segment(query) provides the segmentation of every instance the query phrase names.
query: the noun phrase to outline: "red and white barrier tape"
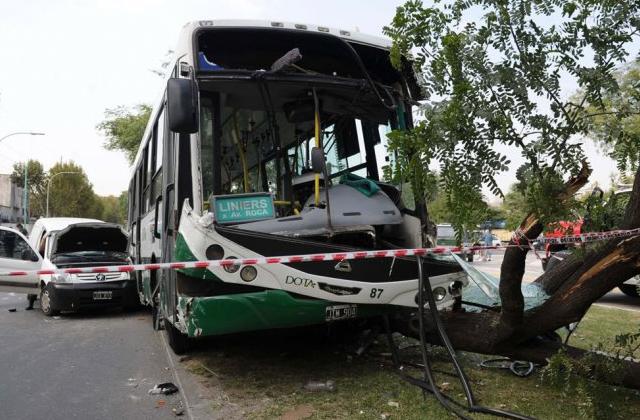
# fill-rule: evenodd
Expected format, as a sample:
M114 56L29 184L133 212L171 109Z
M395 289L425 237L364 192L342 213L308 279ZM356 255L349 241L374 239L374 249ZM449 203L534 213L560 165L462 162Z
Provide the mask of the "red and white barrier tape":
M617 230L602 232L593 232L576 235L570 235L558 237L550 237L533 240L543 244L564 244L588 242L618 238L630 237L640 235L640 228L625 230Z
M499 245L497 246L446 247L403 249L362 251L284 256L231 259L145 264L107 266L57 269L45 269L34 271L15 271L0 273L0 276L23 276L31 274L40 275L120 272L148 271L168 269L172 270L187 269L199 269L248 265L284 264L306 262L335 261L380 258L390 258L410 256L423 256L427 254L437 254L454 253L492 249L505 249L513 247L521 248L530 245ZM542 243L564 244L571 243L581 243L640 235L640 229L633 229L575 235L556 238L545 238L538 241Z

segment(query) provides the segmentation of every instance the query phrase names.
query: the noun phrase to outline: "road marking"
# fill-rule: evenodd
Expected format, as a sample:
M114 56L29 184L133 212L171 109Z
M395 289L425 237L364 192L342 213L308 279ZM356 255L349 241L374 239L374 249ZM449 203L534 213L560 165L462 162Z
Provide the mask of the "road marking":
M189 401L185 392L185 388L182 383L178 374L177 369L173 360L172 355L163 333L160 331L155 331L160 337L168 359L172 373L177 384L180 390L180 393L184 402L185 409L187 416L190 420L194 420Z

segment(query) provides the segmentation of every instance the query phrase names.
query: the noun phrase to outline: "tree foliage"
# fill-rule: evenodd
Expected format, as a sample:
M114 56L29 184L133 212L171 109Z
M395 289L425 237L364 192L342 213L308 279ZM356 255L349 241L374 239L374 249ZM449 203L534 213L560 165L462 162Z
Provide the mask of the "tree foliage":
M526 203L526 199L523 193L514 186L512 186L510 190L506 193L501 207L506 223L507 230L515 230L526 216L528 212L527 210L528 204Z
M395 176L411 182L417 193L424 195L423 180L432 161L438 162L446 194L458 213L464 215L473 204L481 205L481 196L477 193L483 185L500 197L503 193L494 179L499 172L507 170L510 163L505 154L505 146L515 146L526 160L526 166L519 171L519 184L528 210L535 210L542 220L557 219L566 206L559 206L556 198L564 176L577 174L584 159L582 147L574 135L586 133L591 125L584 110L591 104L601 104L606 92L617 92L615 66L626 59L625 47L640 30L639 3L634 1L587 0L572 2L553 0L484 1L478 0L439 2L429 7L416 0L410 0L398 8L392 23L384 31L393 39L392 58L397 66L401 56L412 56L421 78L426 100L420 111L421 117L414 130L393 133L389 149L399 157L393 170ZM567 85L565 78L571 78L583 91L577 102L562 89ZM583 58L592 55L591 61Z
M99 196L98 198L102 205L102 214L100 219L109 222L123 225L126 220L126 201L127 195L125 191L119 196Z
M122 151L125 155L129 163L132 164L134 160L152 110L151 106L144 104L140 104L132 109L122 106L105 110L105 120L98 124L96 128L106 136L106 140L103 146L108 150L113 150Z
M45 210L46 192L47 174L40 162L36 160L29 160L27 163L27 176L29 195L29 214L35 216L44 215ZM13 170L11 176L11 181L21 187L24 185L24 162L18 162L13 165Z
M103 214L103 205L94 192L92 184L89 181L82 167L70 161L57 163L49 171L49 178L60 172L78 172L74 174L64 174L51 179L49 195L49 211L51 217L72 217L101 218Z
M600 100L589 104L585 112L585 117L589 123L589 136L602 146L617 163L620 171L624 173L628 171L636 171L640 162L640 61L635 61L619 69L615 74L616 86L612 89L605 90Z

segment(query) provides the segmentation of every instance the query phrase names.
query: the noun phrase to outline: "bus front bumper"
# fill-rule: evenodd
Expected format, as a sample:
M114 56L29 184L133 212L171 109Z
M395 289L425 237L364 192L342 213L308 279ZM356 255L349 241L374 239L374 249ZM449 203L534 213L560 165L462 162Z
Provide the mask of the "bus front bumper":
M187 333L190 337L211 336L259 330L297 327L356 318L365 318L390 312L390 307L378 305L345 304L309 298L295 297L286 292L278 290L267 290L259 292L203 297L179 297L178 308L178 317Z

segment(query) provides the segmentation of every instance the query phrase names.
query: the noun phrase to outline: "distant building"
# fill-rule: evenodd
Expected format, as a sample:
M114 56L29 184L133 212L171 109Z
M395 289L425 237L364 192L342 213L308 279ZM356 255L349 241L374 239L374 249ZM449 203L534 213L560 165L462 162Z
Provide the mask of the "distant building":
M22 203L23 197L23 188L12 183L10 175L6 174L0 174L0 223L16 223L21 221L23 209Z

